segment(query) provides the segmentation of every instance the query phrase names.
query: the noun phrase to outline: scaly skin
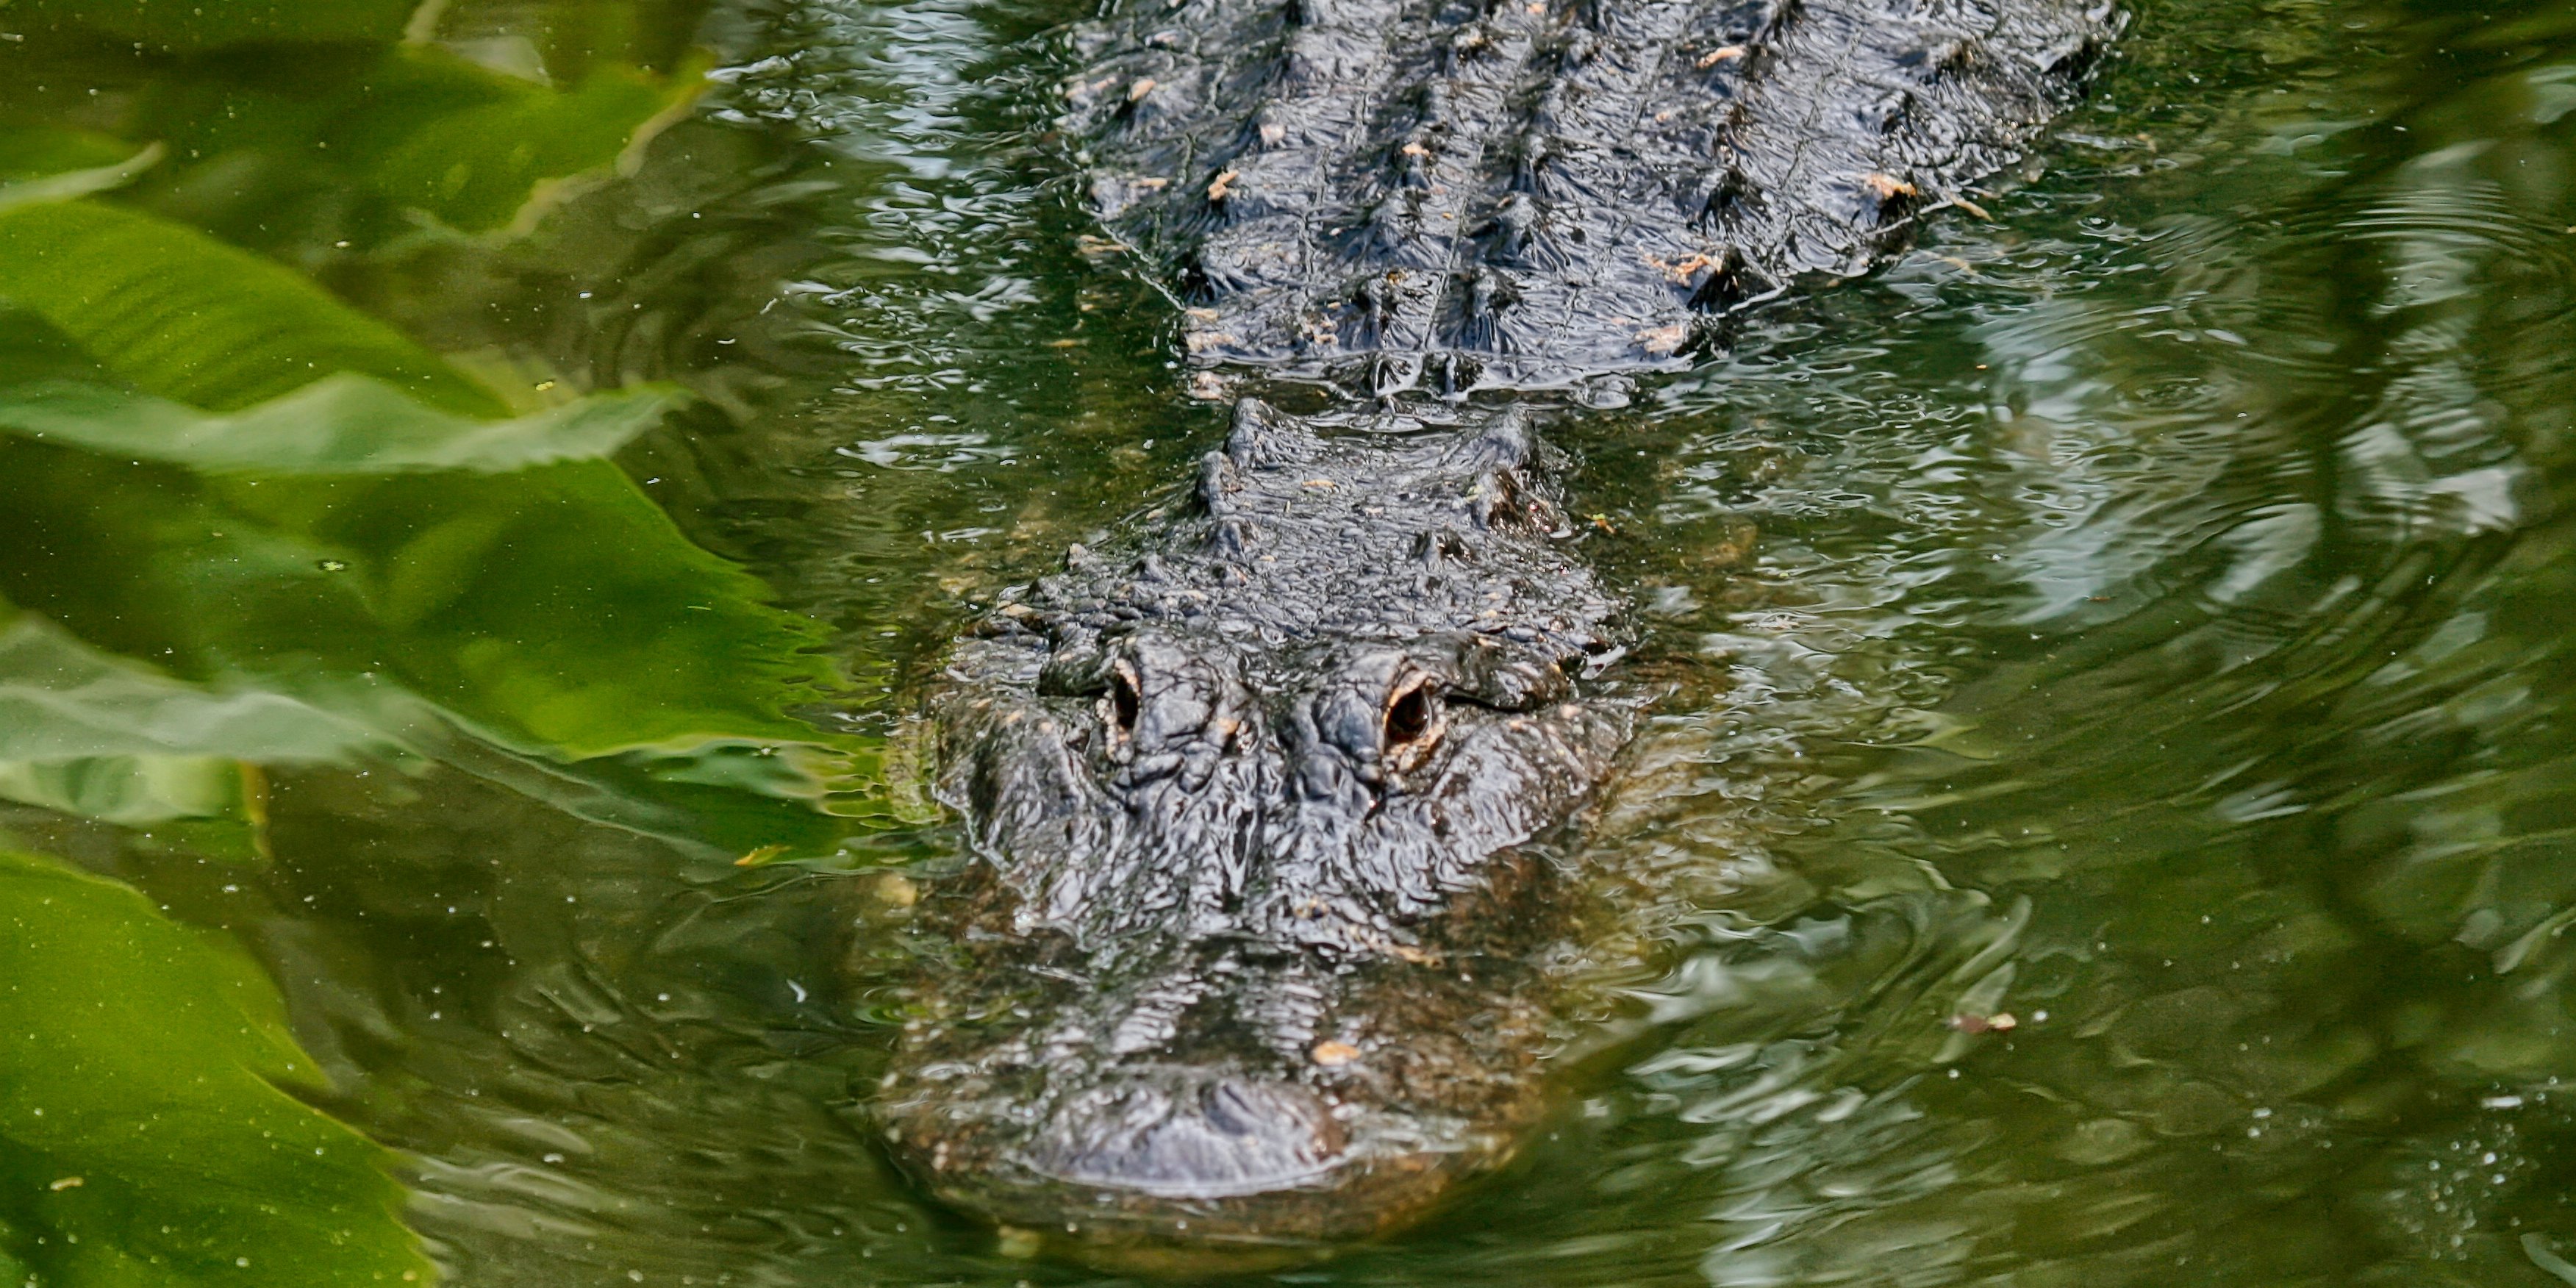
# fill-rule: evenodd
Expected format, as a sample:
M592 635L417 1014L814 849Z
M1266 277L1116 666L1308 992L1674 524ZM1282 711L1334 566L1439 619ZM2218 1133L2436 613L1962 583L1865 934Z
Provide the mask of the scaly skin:
M1323 373L1358 364L1381 394L1428 376L1442 389L1560 385L1594 372L1673 364L1724 311L1780 291L1802 274L1859 274L1902 240L1922 212L1963 200L1967 186L2011 162L2065 104L2121 22L2107 0L1445 0L1121 0L1114 14L1079 37L1098 56L1067 89L1096 212L1190 307L1183 337L1193 360Z
M969 817L979 864L922 910L957 946L917 989L929 1014L907 1031L881 1103L896 1147L942 1196L1011 1224L1090 1237L1278 1245L1361 1236L1409 1219L1454 1180L1503 1162L1543 1106L1535 1068L1549 1013L1548 949L1563 939L1565 873L1523 844L1560 825L1590 796L1625 737L1633 699L1583 680L1617 654L1616 605L1583 565L1522 413L1472 417L1465 431L1372 416L1332 437L1248 400L1226 449L1207 456L1190 518L1141 533L1131 549L1078 556L955 653L934 708L942 724L943 799Z
M1185 513L1150 516L1105 553L1082 552L955 650L932 701L945 801L967 818L971 861L922 905L923 924L950 946L926 968L879 1104L893 1150L933 1191L959 1206L1090 1249L1312 1248L1395 1229L1509 1156L1546 1108L1542 1058L1562 985L1577 884L1557 848L1610 776L1640 699L1615 681L1619 607L1580 559L1529 410L1352 411L1303 423L1247 399ZM1809 274L1857 274L2036 136L2121 24L2094 0L1287 0L1126 0L1076 36L1094 63L1067 91L1098 215L1184 303L1193 361L1348 380L1381 397L1413 386L1543 388L1678 360L1726 312Z

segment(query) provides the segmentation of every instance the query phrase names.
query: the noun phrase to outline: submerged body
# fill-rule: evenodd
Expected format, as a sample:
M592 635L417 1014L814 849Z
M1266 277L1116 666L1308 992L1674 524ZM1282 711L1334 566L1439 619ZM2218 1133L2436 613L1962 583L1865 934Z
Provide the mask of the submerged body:
M967 818L971 862L922 908L947 946L926 969L878 1106L894 1151L936 1194L999 1222L1091 1245L1317 1245L1394 1229L1510 1154L1546 1109L1542 1064L1571 928L1566 836L1611 775L1640 699L1616 681L1620 608L1582 561L1529 410L1355 411L1304 422L1247 399L1190 499L1036 585L953 652L933 699L943 800ZM1419 0L1135 0L1081 36L1095 63L1068 91L1098 214L1188 306L1184 335L1196 362L1355 379L1376 396L1413 386L1537 388L1674 360L1728 310L1812 272L1861 272L1928 209L2010 160L2069 97L2119 19L2090 0L1504 0L1490 5Z

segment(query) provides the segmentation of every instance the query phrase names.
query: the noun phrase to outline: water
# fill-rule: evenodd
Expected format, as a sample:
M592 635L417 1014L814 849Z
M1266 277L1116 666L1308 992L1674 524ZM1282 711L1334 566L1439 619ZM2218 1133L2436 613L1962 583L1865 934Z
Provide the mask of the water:
M2576 744L2568 740L2576 548L2576 18L2564 6L2158 0L2043 157L1877 276L1759 312L1725 358L1553 430L1583 461L1575 494L1616 533L1594 547L1645 607L1640 669L1673 684L1592 851L1636 906L1568 1060L1563 1114L1514 1169L1417 1233L1271 1278L1302 1284L2535 1284L2576 1281L2576 996ZM530 239L325 267L344 294L422 337L591 385L676 378L705 400L617 457L682 531L815 623L846 685L804 713L863 741L899 725L903 684L992 590L1184 480L1222 424L1170 365L1167 302L1079 247L1083 226L1042 131L1054 8L1031 0L777 0L697 14L648 5L636 48L692 30L722 52L717 91L631 174L573 198ZM465 741L403 760L269 766L260 865L211 860L202 835L14 808L0 821L18 845L131 879L185 921L231 929L282 985L298 1035L336 1082L329 1109L405 1153L411 1220L458 1284L1079 1284L1100 1274L1006 1256L988 1231L922 1204L873 1152L859 1104L883 1046L896 913L865 868L938 859L950 834L874 814L824 835L736 789L655 795L650 761L579 781ZM63 567L20 549L5 593L115 650ZM495 51L583 6L456 6L445 36ZM773 834L798 861L740 869L731 858Z

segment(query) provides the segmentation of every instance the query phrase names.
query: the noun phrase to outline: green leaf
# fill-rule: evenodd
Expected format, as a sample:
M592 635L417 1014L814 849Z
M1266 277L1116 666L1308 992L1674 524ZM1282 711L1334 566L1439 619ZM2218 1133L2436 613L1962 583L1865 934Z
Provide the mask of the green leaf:
M159 218L87 201L0 208L0 296L39 317L81 345L111 371L148 393L216 410L235 410L280 397L325 375L347 371L375 377L434 407L467 415L496 416L505 411L491 394L384 324L362 315L287 268Z
M157 142L122 160L90 168L66 170L15 182L0 183L0 209L21 205L68 201L125 186L141 174L159 163L167 150Z
M286 1029L276 992L238 950L173 924L133 890L28 855L0 851L0 1202L0 1232L14 1227L20 1237L0 1241L0 1258L14 1253L39 1283L280 1286L426 1282L434 1272L397 1216L403 1198L378 1147L280 1089L318 1089L319 1075Z
M482 231L510 224L547 181L600 168L618 159L650 124L693 98L697 87L690 83L675 91L655 78L629 68L599 71L570 91L558 92L532 86L514 86L506 99L425 119L380 155L369 180L386 196L466 231Z
M172 677L205 686L294 696L293 713L243 700L263 717L291 722L260 751L239 740L227 754L258 761L315 739L304 713L327 710L360 729L386 727L377 707L388 693L416 694L498 744L563 760L698 748L714 742L812 744L826 739L786 709L816 699L830 666L810 652L821 636L816 624L767 606L761 582L690 543L624 473L605 460L568 461L509 472L206 476L12 438L0 440L0 548L52 553L0 568L0 594L65 626L92 646L152 660ZM172 746L105 747L87 730L54 753L13 752L0 740L0 760L184 749Z
M11 8L13 25L75 26L167 51L193 52L246 43L288 43L398 40L417 6L416 0L21 0Z
M0 183L14 183L58 174L117 165L134 156L137 147L121 139L95 131L11 121L0 132Z
M637 751L682 751L714 741L813 742L819 734L783 712L788 705L815 699L824 664L808 652L820 641L815 624L765 606L766 586L687 541L622 472L606 462L567 462L495 476L454 473L327 479L274 478L249 485L210 480L208 495L230 513L235 528L304 546L346 566L336 572L238 585L212 613L237 615L239 634L210 621L228 655L282 657L306 647L317 609L349 631L345 667L376 659L416 691L510 743L574 760Z
M137 663L102 653L40 618L0 608L0 704L0 763L23 765L76 762L104 758L219 758L273 764L345 762L363 755L383 757L394 749L373 713L335 714L273 690L215 688L190 684Z
M687 752L564 765L556 752L468 737L461 717L381 678L316 667L199 685L96 649L43 619L0 604L0 796L104 821L182 831L199 853L251 863L263 857L244 764L408 764L438 759L498 781L582 818L655 835L715 858L786 838L808 854L828 850L844 827L810 811L826 790L867 772L876 757L852 739L826 739L837 751L807 742L711 740ZM832 813L877 818L856 797L838 796Z
M36 1288L33 1273L17 1254L26 1244L25 1238L13 1229L5 1219L0 1219L0 1288Z
M219 817L232 812L241 801L241 762L213 757L114 756L47 762L0 762L0 797L53 810L124 825L146 825L182 819Z
M91 648L45 621L0 605L0 797L122 825L150 825L185 819L221 820L197 838L203 847L227 840L247 858L259 849L245 801L244 765L402 760L412 752L404 737L428 721L424 703L375 699L332 712L278 692L200 687Z
M236 62L202 76L166 79L143 94L134 119L140 137L157 137L186 162L177 173L258 174L255 184L230 176L218 185L191 186L176 177L158 189L187 188L182 205L192 219L242 245L269 242L313 212L277 210L280 192L305 193L330 212L335 242L353 237L363 246L415 232L426 219L477 233L526 223L572 180L633 156L662 127L681 116L704 84L695 73L665 75L616 64L601 65L564 89L498 72L435 48L405 46L365 60Z
M50 381L0 388L0 428L114 454L169 462L204 471L284 474L350 474L452 469L500 472L559 461L606 457L652 426L686 395L667 387L649 387L590 397L514 419L492 422L429 409L380 380L343 372L232 415L208 413L176 402L85 383Z

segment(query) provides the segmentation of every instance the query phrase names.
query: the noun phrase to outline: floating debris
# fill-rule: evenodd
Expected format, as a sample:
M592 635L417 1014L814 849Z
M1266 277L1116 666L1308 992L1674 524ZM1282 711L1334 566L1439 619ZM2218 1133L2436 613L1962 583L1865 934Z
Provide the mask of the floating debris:
M1667 356L1679 350L1688 339L1688 329L1683 324L1676 323L1637 333L1635 339L1650 356Z
M1860 182L1885 200L1901 196L1910 197L1918 195L1919 189L1912 183L1885 173L1874 172L1861 176Z
M1967 1013L1955 1014L1948 1019L1947 1026L1955 1031L1972 1034L1992 1032L2008 1032L2018 1028L2019 1018L2008 1012L1986 1015Z

